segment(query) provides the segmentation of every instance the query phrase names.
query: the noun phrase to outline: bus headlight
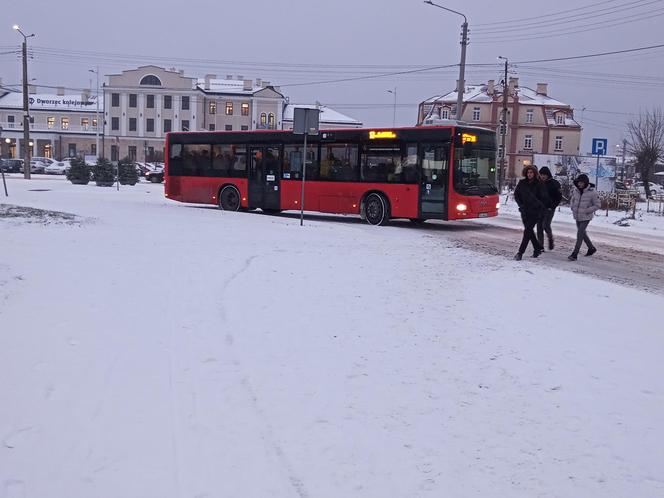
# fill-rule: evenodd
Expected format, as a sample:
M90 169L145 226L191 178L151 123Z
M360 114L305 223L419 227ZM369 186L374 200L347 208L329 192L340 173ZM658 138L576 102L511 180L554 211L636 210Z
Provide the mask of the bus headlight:
M460 212L467 211L467 205L463 203L458 203L456 207L456 210Z

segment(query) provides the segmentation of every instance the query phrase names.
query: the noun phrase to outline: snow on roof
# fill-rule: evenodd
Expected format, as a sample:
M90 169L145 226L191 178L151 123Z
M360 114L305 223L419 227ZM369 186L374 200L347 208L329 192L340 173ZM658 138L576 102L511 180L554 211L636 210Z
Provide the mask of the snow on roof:
M206 89L206 78L197 78L196 87L201 90L206 92L213 93L238 94L241 95L250 95L264 88L263 86L257 85L252 81L251 89L248 90L244 88L244 80L226 79L209 79L209 89Z
M356 125L361 126L362 122L341 113L335 110L325 106L320 106L313 104L289 104L285 106L283 117L283 121L293 121L294 117L294 110L296 107L313 109L319 108L320 112L319 121L323 123Z
M89 96L84 100L80 94L70 95L44 94L29 94L29 108L32 110L52 110L75 111L85 111L96 110L96 95ZM20 92L10 92L0 98L0 107L5 108L12 108L23 109L23 94ZM103 108L103 98L100 96L100 108Z
M528 105L539 105L569 107L568 104L561 102L546 95L540 94L530 88L523 86L518 86L516 89L520 103ZM492 101L494 96L488 94L488 87L485 83L478 85L467 85L463 97L464 102L488 103ZM441 102L453 104L457 102L457 92L453 91L441 96L433 97L422 102L427 103ZM497 84L494 88L496 98L499 98L502 93L502 84Z

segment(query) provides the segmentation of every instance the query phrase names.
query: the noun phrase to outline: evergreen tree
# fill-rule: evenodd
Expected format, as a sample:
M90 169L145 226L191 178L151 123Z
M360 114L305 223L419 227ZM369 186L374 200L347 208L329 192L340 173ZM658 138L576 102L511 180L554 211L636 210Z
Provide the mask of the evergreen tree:
M115 169L111 162L107 158L99 157L94 168L94 178L97 186L111 186L114 184L115 176Z
M83 159L79 156L71 159L70 164L70 168L67 174L67 179L74 184L83 185L88 184L90 180L90 171L87 165Z
M138 176L135 165L133 161L127 157L120 160L118 164L119 180L122 185L135 185L139 181Z

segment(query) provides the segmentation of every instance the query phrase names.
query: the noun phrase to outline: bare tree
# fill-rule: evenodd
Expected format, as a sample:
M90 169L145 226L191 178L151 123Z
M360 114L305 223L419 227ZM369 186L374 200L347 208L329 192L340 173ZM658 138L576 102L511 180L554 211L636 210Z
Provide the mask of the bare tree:
M637 167L641 175L645 190L646 196L650 198L650 178L654 171L655 164L664 159L664 113L661 108L656 108L651 111L642 112L639 117L628 122L627 129L629 137L627 147L627 151L635 157Z

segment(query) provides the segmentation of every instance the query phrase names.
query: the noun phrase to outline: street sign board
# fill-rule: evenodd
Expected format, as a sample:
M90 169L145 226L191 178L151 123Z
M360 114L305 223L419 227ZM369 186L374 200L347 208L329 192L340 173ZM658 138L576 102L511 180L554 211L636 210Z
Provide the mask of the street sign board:
M608 151L608 139L604 138L593 138L592 143L592 155L606 155Z
M319 129L319 109L303 108L296 107L294 110L294 120L293 133L297 134L318 135Z

